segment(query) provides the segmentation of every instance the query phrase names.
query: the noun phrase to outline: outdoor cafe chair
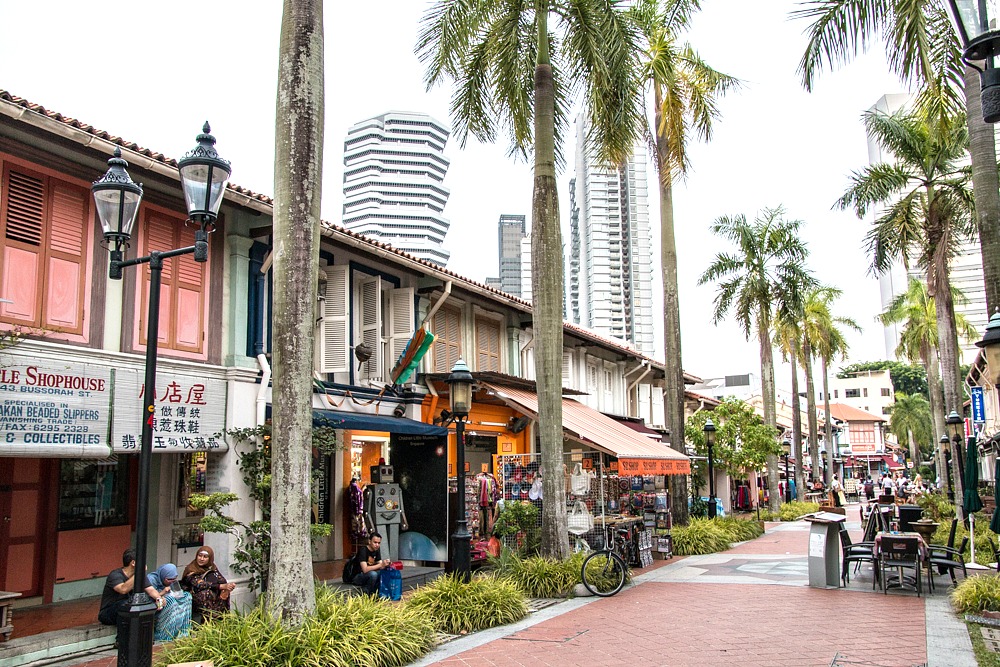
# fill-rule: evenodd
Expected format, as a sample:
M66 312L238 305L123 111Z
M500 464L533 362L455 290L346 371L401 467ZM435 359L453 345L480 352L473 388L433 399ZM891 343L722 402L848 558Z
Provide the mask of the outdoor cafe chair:
M939 574L943 574L947 572L951 576L952 584L957 585L955 570L961 568L964 577L968 576L963 553L968 544L969 537L964 537L961 543L961 546L957 549L939 545L929 545L930 556L929 561L931 568L937 568ZM929 574L933 582L933 571Z
M920 547L921 541L919 536L904 536L884 534L880 537L879 550L879 571L883 593L886 594L889 587L889 580L886 571L894 569L898 570L898 583L901 588L904 583L904 570L913 570L915 586L918 597L920 597L922 589L922 575L923 569L921 561Z
M842 565L842 580L846 586L850 581L849 570L852 563L855 565L855 569L859 568L861 563L870 563L875 568L875 558L873 554L873 543L853 543L846 527L844 524L840 524L839 536L841 541L843 554ZM878 572L875 570L875 578L873 582L873 590L878 579Z
M993 554L993 558L995 562L991 563L991 567L995 567L998 573L1000 573L1000 550L998 550L997 544L993 539L988 537L987 539L990 546Z

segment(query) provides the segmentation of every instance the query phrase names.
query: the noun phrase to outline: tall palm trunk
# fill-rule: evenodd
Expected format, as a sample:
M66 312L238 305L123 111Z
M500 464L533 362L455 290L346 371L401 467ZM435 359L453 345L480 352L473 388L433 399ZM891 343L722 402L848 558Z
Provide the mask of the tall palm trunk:
M280 37L278 85L276 106L274 232L274 349L271 535L268 600L272 611L289 624L298 624L316 607L310 544L312 409L312 384L316 290L318 266L324 120L324 56L323 3L319 0L284 0Z
M947 433L944 418L945 414L943 393L940 372L940 362L937 347L925 343L921 350L921 357L927 376L929 408L931 412L935 441L942 435ZM935 463L939 478L945 479L947 469L944 449L938 447Z
M776 423L775 388L774 368L770 332L770 318L768 312L760 312L757 319L758 337L760 348L760 358L762 390L762 406L765 424L771 428L772 437L776 437L777 433ZM769 505L771 510L778 511L781 503L779 487L778 457L774 454L768 454L766 458Z
M969 129L973 185L978 229L981 246L981 258L983 269L988 316L1000 309L1000 176L998 176L994 125L985 123L982 118L980 80L978 71L966 66L964 76L968 112L967 117Z
M933 270L928 270L928 286L931 293L931 279L935 282L931 296L935 296L935 302L941 370L945 407L946 412L956 411L961 417L964 411L960 385L957 331L955 324L954 301L951 289L946 250L939 244L934 260ZM963 481L956 463L961 455L961 448L952 443L952 471L954 491L957 499L962 497Z
M822 387L822 391L824 399L824 441L829 449L833 442L833 422L830 413L830 409L828 371L828 360L826 356L821 356Z
M795 457L794 475L796 484L796 499L801 501L805 499L804 466L802 451L801 404L799 393L798 372L798 365L797 356L793 350L790 355L792 376L791 380L792 398L792 453Z
M667 137L659 131L662 126L662 92L659 86L654 86L657 160L658 160L661 232L661 267L663 287L665 376L664 383L664 423L670 435L672 448L685 454L684 380L683 376L677 257L672 199L672 175L667 159L668 154ZM687 478L684 474L670 477L672 517L675 523L682 525L688 522L688 499Z
M563 329L562 324L563 263L555 166L554 111L554 79L549 57L547 23L548 8L544 1L538 9L538 50L534 79L534 124L535 142L534 183L532 209L532 269L533 325L536 334L535 367L539 408L538 422L542 463L550 473L543 477L544 493L547 501L543 505L541 545L543 556L562 559L569 555L564 483L560 472L563 464L562 379Z
M910 453L910 457L914 464L915 468L919 468L920 458L917 444L912 429L907 429L908 442Z
M811 458L814 472L820 469L816 466L820 461L816 404L811 345L808 339L804 339L802 364L805 372L806 381L808 438ZM830 466L824 473L824 482L829 486L830 478L830 471L833 466L833 451L828 443L826 443L827 454Z

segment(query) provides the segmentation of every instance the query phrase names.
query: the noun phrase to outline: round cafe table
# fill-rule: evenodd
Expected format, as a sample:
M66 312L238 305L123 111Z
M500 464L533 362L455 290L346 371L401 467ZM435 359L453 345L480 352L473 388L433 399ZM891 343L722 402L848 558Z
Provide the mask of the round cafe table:
M918 520L920 521L911 522L910 525L912 530L920 534L926 544L930 544L931 537L940 525L938 522L927 520Z

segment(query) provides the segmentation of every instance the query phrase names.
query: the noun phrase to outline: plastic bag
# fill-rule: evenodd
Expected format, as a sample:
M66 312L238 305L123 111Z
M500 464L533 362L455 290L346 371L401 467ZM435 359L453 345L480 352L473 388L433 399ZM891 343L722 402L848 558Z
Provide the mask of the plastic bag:
M570 477L570 489L572 494L577 496L588 495L590 488L590 474L582 469L582 464L577 462Z
M568 532L575 535L581 535L590 531L593 527L593 518L586 505L583 501L577 500L567 518Z

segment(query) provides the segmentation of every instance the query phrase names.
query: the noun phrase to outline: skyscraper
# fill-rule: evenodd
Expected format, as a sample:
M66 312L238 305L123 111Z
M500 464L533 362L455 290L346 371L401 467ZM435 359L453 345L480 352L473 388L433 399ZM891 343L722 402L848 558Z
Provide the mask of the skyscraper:
M647 155L645 143L637 142L628 161L618 166L604 165L596 159L586 140L588 124L582 115L577 121L575 176L571 182L570 203L571 207L567 316L575 323L630 343L646 355L653 356L652 289L652 268L647 183Z
M517 296L522 296L521 263L521 241L526 237L526 221L524 215L501 214L498 226L499 267L501 288L504 292Z
M349 129L344 146L344 190L343 223L346 228L390 245L420 258L444 266L451 254L442 247L450 224L442 214L450 192L442 183L450 163L443 152L450 132L442 123L423 113L391 111L358 123Z

